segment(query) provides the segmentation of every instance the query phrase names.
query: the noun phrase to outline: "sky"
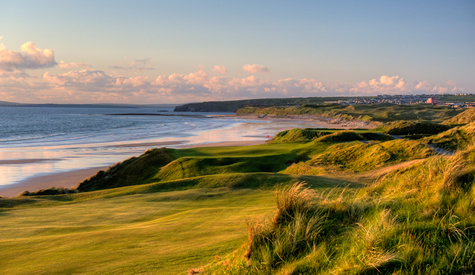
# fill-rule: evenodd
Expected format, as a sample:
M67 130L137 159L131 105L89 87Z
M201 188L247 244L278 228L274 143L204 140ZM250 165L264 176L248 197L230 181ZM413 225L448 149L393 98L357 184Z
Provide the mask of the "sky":
M0 0L0 101L28 103L113 103L160 104L255 98L336 96L363 96L383 94L418 94L475 93L475 1L375 1L169 1L45 1Z

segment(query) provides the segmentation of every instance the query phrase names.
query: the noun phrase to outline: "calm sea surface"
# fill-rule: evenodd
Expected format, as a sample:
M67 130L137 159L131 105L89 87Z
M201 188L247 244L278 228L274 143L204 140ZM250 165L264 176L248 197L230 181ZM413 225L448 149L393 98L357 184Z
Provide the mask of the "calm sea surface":
M194 117L188 113L174 113L172 108L159 108L170 112L157 112L157 109L147 108L77 108L55 107L0 107L0 148L24 147L37 146L84 144L141 140L169 137L183 137L190 136L193 132L227 127L238 121L235 120L226 120L212 119L205 117L210 113L193 113ZM129 115L132 114L154 114L149 116L143 115ZM169 116L182 114L185 116Z
M54 107L0 107L0 190L8 185L22 182L27 183L28 178L82 169L108 166L132 156L137 156L152 147L165 147L178 148L182 146L229 141L243 141L258 140L264 142L268 135L272 136L278 132L278 127L311 127L308 123L261 121L245 119L209 117L211 113L175 113L172 108L98 108Z

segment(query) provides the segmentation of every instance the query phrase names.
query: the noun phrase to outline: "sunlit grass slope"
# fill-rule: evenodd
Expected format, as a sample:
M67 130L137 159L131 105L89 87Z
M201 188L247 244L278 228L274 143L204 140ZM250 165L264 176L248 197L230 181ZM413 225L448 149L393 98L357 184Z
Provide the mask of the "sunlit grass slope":
M473 274L475 270L475 147L472 143L466 151L460 151L452 157L435 156L412 166L391 172L357 194L331 197L307 188L301 184L297 184L280 192L275 201L277 208L272 215L248 222L248 239L231 254L199 269L202 274Z
M45 202L48 198L43 198L36 207L5 210L1 212L2 225L0 229L0 274L132 274L136 273L157 274L176 274L196 265L201 265L212 260L214 256L227 254L245 239L245 225L247 217L268 212L272 209L272 192L259 190L197 189L182 191L139 193L131 195L123 188L119 188L126 195L114 194L109 190L73 195L63 195L66 202L51 201Z
M464 126L460 126L430 137L426 137L425 139L428 143L433 144L441 148L448 150L455 151L461 149L467 149L470 144L475 141L475 122L470 123Z
M454 125L461 124L466 124L470 123L475 122L475 108L471 108L467 109L461 113L451 118L444 121L443 124L451 125L456 124Z

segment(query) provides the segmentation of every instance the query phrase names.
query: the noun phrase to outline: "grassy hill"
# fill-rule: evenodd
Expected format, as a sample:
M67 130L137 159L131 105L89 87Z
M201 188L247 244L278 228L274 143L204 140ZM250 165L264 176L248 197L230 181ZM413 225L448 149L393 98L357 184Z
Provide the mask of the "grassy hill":
M344 120L358 120L367 121L388 122L402 120L441 122L462 112L463 110L440 106L434 106L426 104L408 105L399 105L384 103L379 104L355 105L346 106L337 104L315 105L305 105L290 107L247 107L239 109L236 114L244 115L248 114L257 115L289 116L308 115L320 116Z
M373 185L362 189L356 194L340 194L336 199L315 191L302 184L297 184L280 192L275 199L277 209L265 218L248 222L248 239L232 254L200 269L202 274L472 274L475 270L475 148L473 144L469 149L451 157L432 157L423 162L401 170L396 170L377 180Z
M347 100L352 98L350 97L310 97L306 98L280 98L258 99L239 100L233 101L216 101L196 103L190 103L175 107L175 111L212 112L236 112L238 109L246 107L251 107L278 106L292 106L306 104L322 104L326 101L330 101Z
M209 274L295 274L335 273L372 274L384 273L415 274L469 274L474 270L475 250L475 149L474 141L458 142L472 133L473 124L453 128L419 139L396 139L381 132L364 130L342 131L327 129L300 129L281 132L267 144L253 146L176 149L152 149L140 156L129 159L95 175L72 190L52 189L47 192L29 192L14 198L0 198L0 274L129 274L133 273L162 274L192 273ZM431 146L443 144L442 139L453 145L454 156L439 156ZM392 124L387 129L404 129L405 124Z
M461 113L455 116L444 121L443 124L449 125L466 124L470 123L475 122L475 108L470 108L468 109L467 109Z

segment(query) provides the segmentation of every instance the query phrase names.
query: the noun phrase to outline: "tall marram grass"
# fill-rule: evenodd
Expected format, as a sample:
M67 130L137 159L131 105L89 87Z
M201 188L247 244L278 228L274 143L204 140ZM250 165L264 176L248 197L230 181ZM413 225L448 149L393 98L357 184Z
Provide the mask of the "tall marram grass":
M271 221L253 221L248 222L248 247L244 255L247 260L259 262L258 270L271 270L286 263L297 259L302 255L309 253L315 245L319 242L320 236L324 230L323 226L328 215L317 208L315 203L318 197L314 191L304 187L303 183L297 183L290 188L278 193L276 197L277 210Z
M248 222L248 240L233 254L203 268L201 273L218 274L471 274L475 273L475 147L473 143L464 151L460 151L452 156L434 156L415 165L391 172L380 178L372 185L355 194L342 193L338 196L319 194L300 183L278 192L276 196L276 210L273 217Z

